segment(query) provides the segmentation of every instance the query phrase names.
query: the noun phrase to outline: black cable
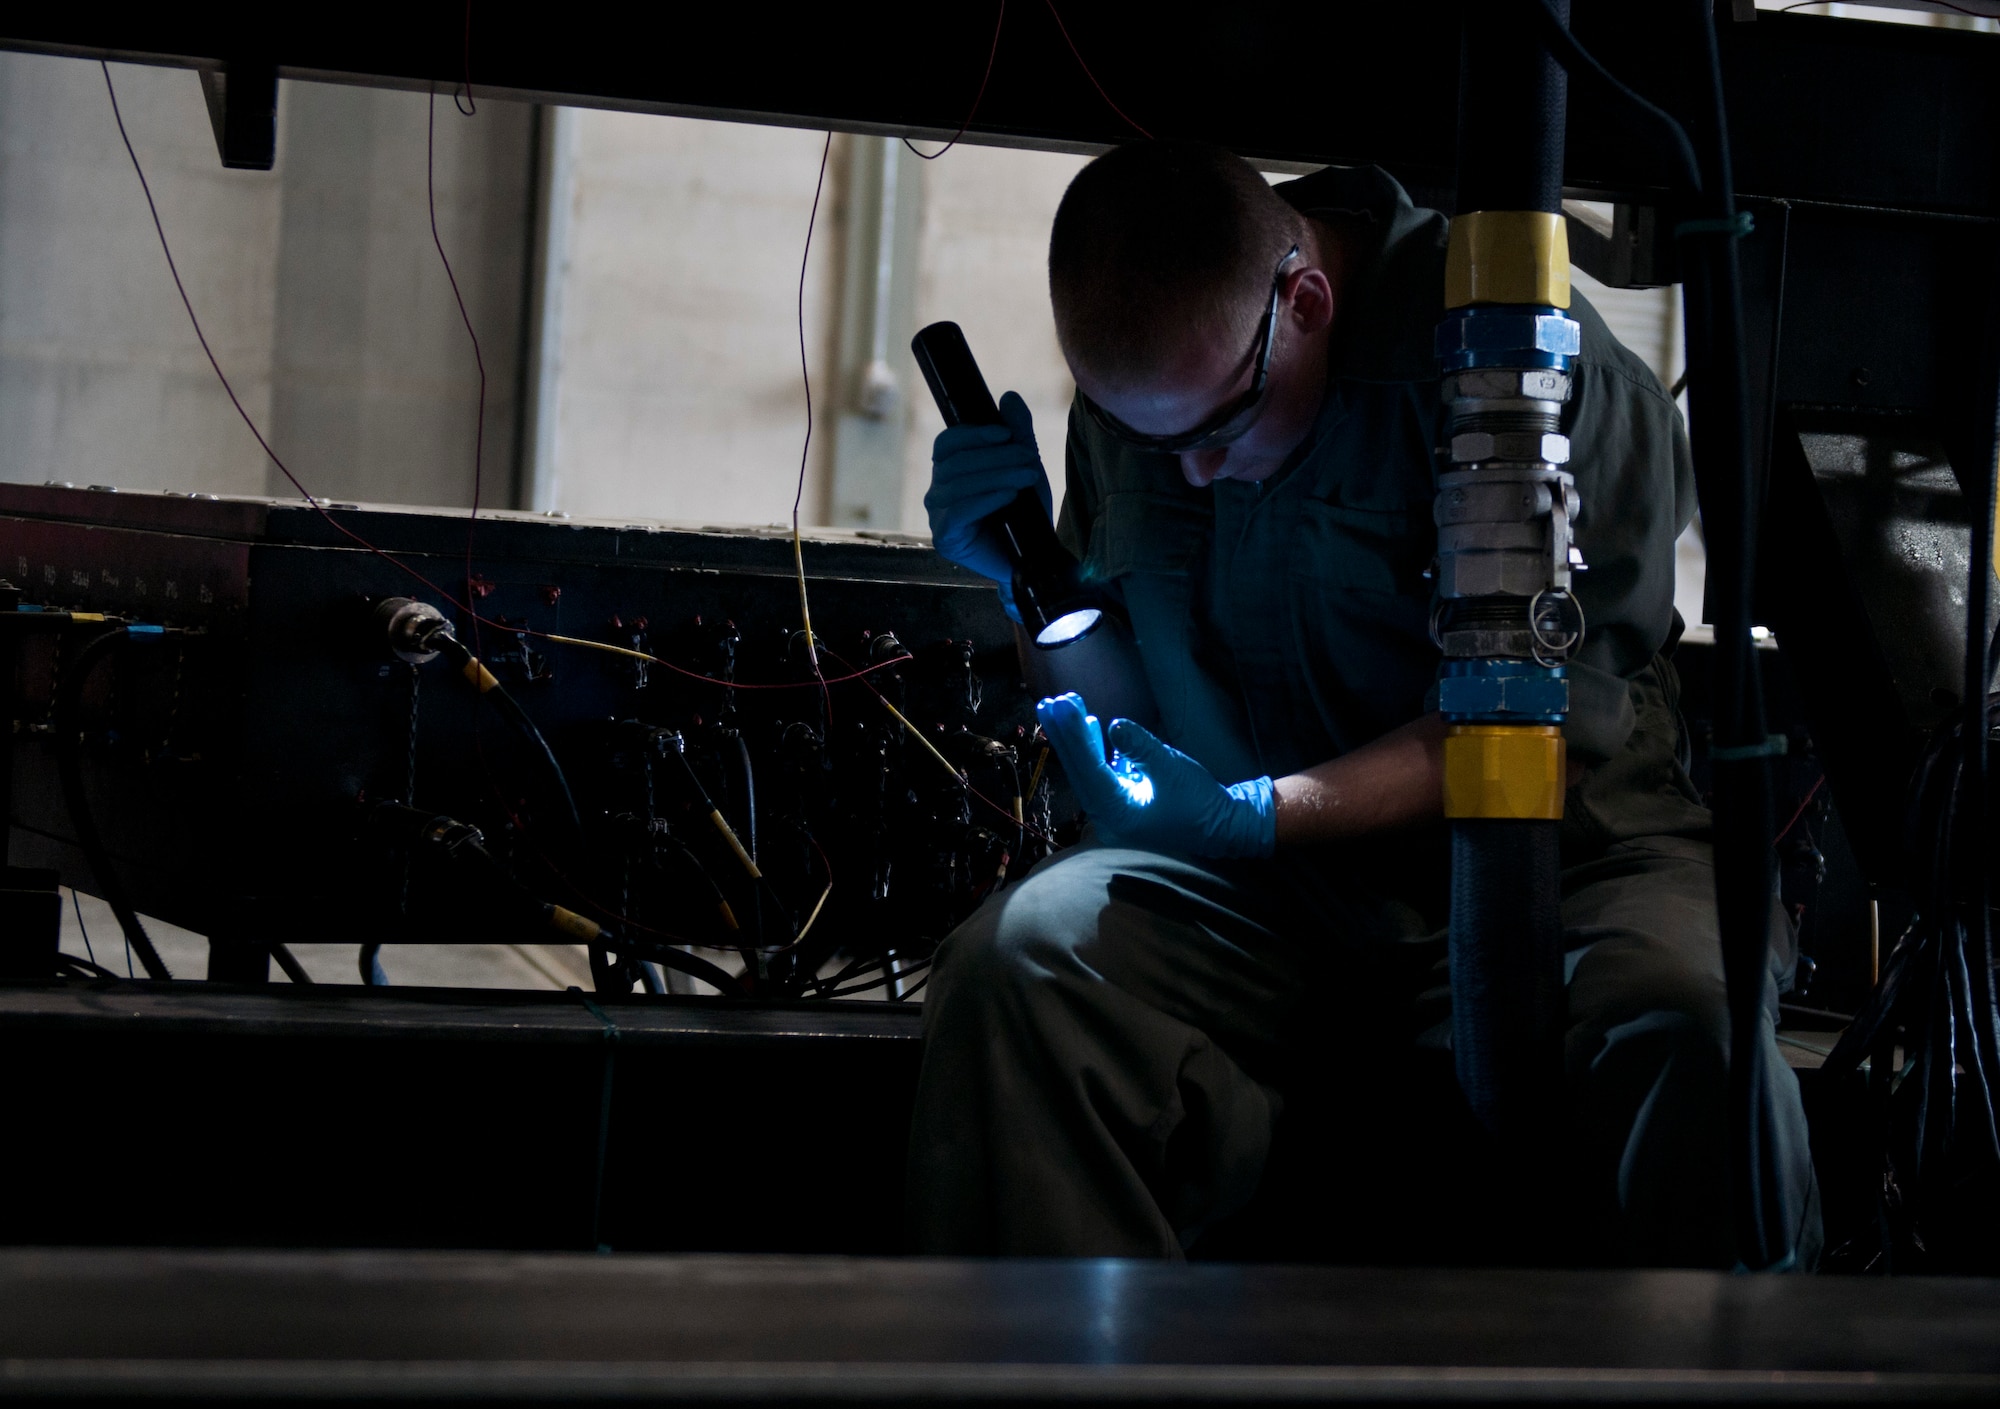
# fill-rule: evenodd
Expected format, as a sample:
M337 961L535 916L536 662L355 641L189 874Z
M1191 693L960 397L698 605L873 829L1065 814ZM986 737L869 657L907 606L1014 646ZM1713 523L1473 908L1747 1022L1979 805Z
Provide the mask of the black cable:
M554 790L562 805L563 819L574 839L581 840L582 823L566 774L545 736L517 700L502 686L495 684L484 692L485 697L490 698L498 710L538 754L554 786Z
M722 887L691 846L671 830L671 828L655 834L656 840L652 862L653 866L664 875L666 869L659 863L657 838L662 837L672 842L682 857L689 863L711 892L718 909L718 917L727 916L726 926L735 934L743 933L735 921L734 912ZM713 947L733 949L753 974L757 966L757 950L748 940L731 945L718 945Z
M1696 11L1708 101L1703 219L1680 227L1689 277L1684 284L1689 357L1690 433L1708 547L1717 652L1714 771L1717 902L1731 1030L1728 1092L1735 1236L1740 1264L1753 1270L1783 1265L1793 1253L1790 1229L1778 1225L1784 1191L1762 1187L1762 1175L1777 1166L1764 1147L1772 1137L1757 1105L1765 1057L1761 1039L1767 981L1770 901L1775 882L1770 756L1760 674L1751 637L1760 494L1751 466L1737 222L1720 55L1710 0L1688 0Z
M117 646L131 638L123 627L117 627L93 637L74 657L56 687L52 704L58 774L77 839L104 900L111 906L127 941L150 978L164 981L172 976L145 930L120 881L89 806L83 779L81 725L78 717L83 686L96 666Z
M454 668L471 678L481 697L492 701L496 709L538 756L553 785L554 791L562 806L563 818L573 842L580 843L582 839L582 823L566 774L543 733L521 705L464 644L448 631L441 629L425 637L423 644L439 651Z
M293 984L311 986L314 981L300 962L284 943L272 941L267 946L271 956L281 970Z
M90 960L67 954L58 954L57 959L58 969L74 969L82 971L83 976L117 980L124 978L113 971Z
M1781 1192L1760 1187L1768 1132L1755 1104L1764 1056L1761 1043L1770 897L1774 881L1771 780L1761 681L1750 639L1760 487L1751 474L1738 239L1745 229L1735 208L1722 71L1711 0L1689 0L1696 8L1707 89L1706 157L1698 159L1685 126L1614 77L1578 44L1546 0L1534 0L1529 8L1564 68L1580 67L1605 84L1665 136L1702 215L1676 229L1686 252L1685 307L1691 440L1710 564L1711 600L1716 612L1715 856L1718 912L1731 1026L1729 1081L1733 1219L1740 1262L1753 1269L1782 1265L1792 1253L1789 1230L1772 1226Z
M925 971L933 961L930 957L908 961L902 969L897 969L898 955L890 954L870 956L855 960L831 978L817 980L807 985L802 996L817 999L841 997L872 990ZM843 988L841 984L877 969L884 970L879 977Z
M1691 193L1702 191L1701 169L1686 129L1678 120L1614 76L1576 40L1549 0L1525 0L1555 58L1572 76L1582 69L1648 121L1675 160L1680 176Z
M812 996L817 999L830 1000L852 996L870 991L901 980L926 972L932 964L930 958L910 963L900 970L892 970L877 978L845 988L822 992L815 992Z
M91 963L95 964L94 952L82 914L78 894L74 887L70 887L73 908L82 940L85 945L87 955Z
M735 738L744 786L744 797L745 845L753 861L759 860L755 781L754 770L747 742L740 731L735 731Z
M2000 467L1994 458L2000 443L2000 388L1988 388L1996 393L1992 431L1978 448L1979 492L1968 496L1970 542L1962 715L1962 801L1952 815L1964 819L1966 835L1951 838L1950 862L1960 878L1952 898L1958 910L1959 953L1969 946L1980 970L1976 980L1968 976L1968 990L1977 988L1977 1012L1968 1014L1991 1152L2000 1163L2000 1129L1996 1129L1993 1082L2000 1077L2000 956L1996 956L1993 926L1993 852L1990 738L1993 716L1990 692L2000 645L2000 635L1989 623L1989 596L1994 584L1994 530L2000 519Z
M718 966L663 942L616 936L607 931L603 941L606 947L619 954L652 961L714 986L724 996L739 998L747 996L739 980Z
M1972 977L1971 964L1989 962L1976 920L1965 912L1958 876L1967 858L1965 843L1971 798L1965 783L1968 726L1988 735L2000 727L2000 695L1988 695L1977 725L1963 715L1932 737L1915 770L1905 824L1909 852L1916 869L1918 914L1888 955L1878 984L1823 1065L1828 1079L1852 1073L1864 1058L1883 1064L1892 1045L1903 1046L1908 1058L1886 1093L1888 1169L1909 1217L1928 1222L1941 1210L1983 1216L1991 1198L1956 1156L1976 1150L1986 1191L2000 1163L2000 1118L1993 1103L2000 1072L1990 1041L1995 1017L1986 1000L1986 981ZM1919 1251L1924 1249L1922 1232L1913 1224L1889 1234ZM1959 1242L1954 1229L1931 1229L1933 1243Z
M1013 864L1019 864L1025 855L1027 843L1026 809L1028 800L1023 796L1020 770L1017 756L1012 749L1007 749L1000 756L1007 769L1011 784L1011 795L1017 810L1016 827L1016 843L1011 860Z
M854 960L830 978L823 979L815 978L806 988L813 993L838 987L843 982L874 969L894 963L893 953L874 956L866 956Z
M361 945L357 956L359 973L363 984L367 986L389 986L389 980L379 958L383 945L378 942Z
M734 732L743 783L744 844L753 863L759 862L755 779L753 766L746 740L739 730ZM752 932L758 945L763 946L767 941L763 892L766 887L752 889Z

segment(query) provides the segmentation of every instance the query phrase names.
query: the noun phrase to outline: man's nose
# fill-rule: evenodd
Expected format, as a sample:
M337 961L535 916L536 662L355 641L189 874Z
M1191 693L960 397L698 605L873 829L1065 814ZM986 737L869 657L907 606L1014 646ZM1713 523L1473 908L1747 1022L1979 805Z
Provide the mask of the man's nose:
M1229 453L1228 447L1216 449L1188 452L1179 456L1184 477L1190 485L1199 488L1208 486L1219 476Z

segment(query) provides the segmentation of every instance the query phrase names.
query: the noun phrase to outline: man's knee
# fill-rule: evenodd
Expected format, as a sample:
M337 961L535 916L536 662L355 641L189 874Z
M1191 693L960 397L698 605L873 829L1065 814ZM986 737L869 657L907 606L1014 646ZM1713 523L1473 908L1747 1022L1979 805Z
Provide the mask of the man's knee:
M1567 1045L1571 1070L1598 1062L1610 1048L1635 1044L1697 1068L1727 1061L1729 1022L1726 988L1718 963L1702 962L1684 944L1663 942L1643 934L1625 933L1607 936L1590 945L1575 962L1569 986L1570 1025Z
M936 956L927 1009L933 1017L970 1005L987 1006L1001 1002L1012 1003L1074 967L1076 948L1094 928L1096 914L1102 903L1102 886L1089 867L1070 866L1063 857L992 898L945 938Z

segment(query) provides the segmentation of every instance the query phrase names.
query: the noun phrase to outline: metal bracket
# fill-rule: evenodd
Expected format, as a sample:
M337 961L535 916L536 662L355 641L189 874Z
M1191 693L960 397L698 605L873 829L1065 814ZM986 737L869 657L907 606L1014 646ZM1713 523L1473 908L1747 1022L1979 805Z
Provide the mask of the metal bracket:
M1572 262L1600 283L1615 288L1656 288L1680 282L1679 258L1672 235L1673 215L1656 207L1616 204L1610 219L1578 201L1563 202Z
M200 69L199 77L222 165L227 169L272 170L275 162L278 75L275 63L240 58L226 61L220 69Z

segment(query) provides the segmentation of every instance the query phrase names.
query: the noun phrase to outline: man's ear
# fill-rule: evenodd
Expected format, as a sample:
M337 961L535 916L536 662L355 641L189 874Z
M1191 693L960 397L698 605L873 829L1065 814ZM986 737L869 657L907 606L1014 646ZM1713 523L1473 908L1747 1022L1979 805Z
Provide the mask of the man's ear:
M1295 277L1287 302L1290 316L1297 332L1308 337L1323 331L1333 320L1334 302L1331 284L1325 272L1317 267L1309 267Z

